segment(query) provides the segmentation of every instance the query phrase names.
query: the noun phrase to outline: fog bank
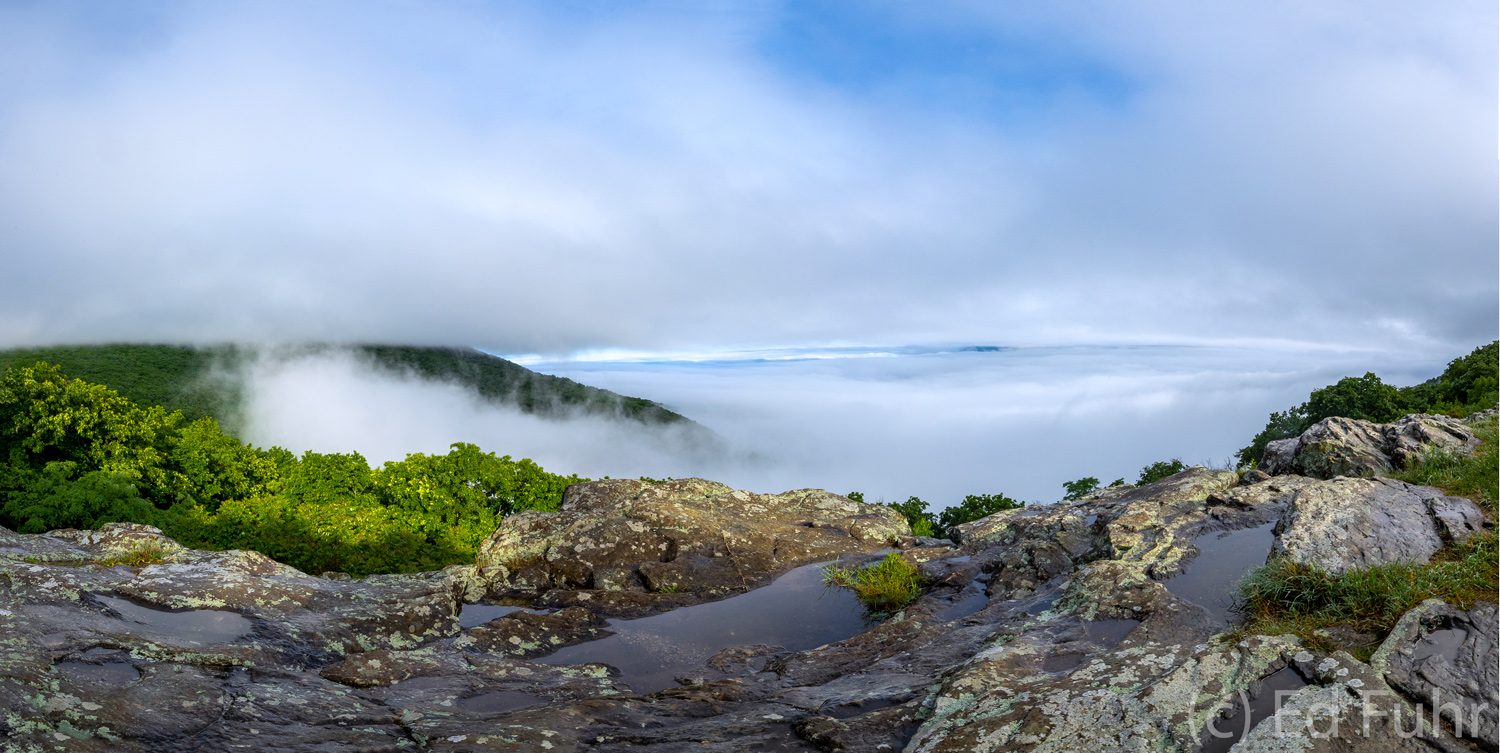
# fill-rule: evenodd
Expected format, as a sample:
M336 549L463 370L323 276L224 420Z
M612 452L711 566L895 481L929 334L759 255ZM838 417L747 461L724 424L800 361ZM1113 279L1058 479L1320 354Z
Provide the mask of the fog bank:
M690 444L680 433L596 418L549 420L477 401L461 387L402 379L369 370L347 354L261 362L248 372L248 439L257 444L327 452L358 450L375 464L414 452L443 452L451 442L471 442L498 454L533 458L549 471L594 477L702 476L761 493L811 486L894 501L915 494L939 509L972 493L1002 493L1033 502L1056 501L1063 482L1085 476L1132 481L1145 464L1178 456L1188 463L1222 464L1263 426L1268 413L1300 403L1310 390L1371 369L1389 383L1406 385L1437 375L1454 354L1258 350L1172 347L1073 347L971 352L936 349L860 349L728 357L532 362L530 368L664 403L722 435L730 448L726 453Z

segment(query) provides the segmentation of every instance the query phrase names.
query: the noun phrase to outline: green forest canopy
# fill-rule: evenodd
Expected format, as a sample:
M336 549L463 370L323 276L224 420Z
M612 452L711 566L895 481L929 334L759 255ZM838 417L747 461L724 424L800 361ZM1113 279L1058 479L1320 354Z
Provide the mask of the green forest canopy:
M473 561L479 543L497 528L502 516L521 510L556 510L565 486L585 479L548 473L531 460L497 456L470 444L454 444L445 455L414 454L373 469L359 453L305 453L299 457L282 448L254 448L223 432L212 416L190 420L180 411L141 405L106 386L67 378L59 366L41 363L6 369L0 377L0 525L28 534L61 528L95 528L110 521L153 524L184 545L205 549L253 549L307 572L343 571L356 575L430 570Z

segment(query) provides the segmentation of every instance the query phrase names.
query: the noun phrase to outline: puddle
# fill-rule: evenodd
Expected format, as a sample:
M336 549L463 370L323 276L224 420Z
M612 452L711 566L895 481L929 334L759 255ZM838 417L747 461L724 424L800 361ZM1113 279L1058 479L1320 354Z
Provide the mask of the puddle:
M704 661L725 648L758 644L780 646L792 651L805 650L854 636L866 629L864 608L847 589L827 589L821 581L824 563L800 567L783 575L770 585L721 601L695 605L639 619L611 621L609 627L615 634L598 640L567 647L537 661L551 665L603 662L621 670L619 679L637 693L644 694L676 686L674 676L698 669Z
M99 664L69 661L55 664L54 669L73 685L89 685L113 689L128 687L139 680L140 674L132 665L122 662Z
M1084 654L1065 654L1048 656L1042 661L1042 671L1051 673L1067 671L1078 667L1088 656Z
M484 604L462 604L458 618L461 628L472 628L511 613L521 611L537 614L546 613L542 610L534 610L519 606L515 606Z
M1458 653L1464 641L1467 637L1467 631L1463 629L1441 629L1433 631L1422 638L1414 647L1413 658L1413 663L1417 664L1432 656L1442 656L1451 663L1457 660Z
M1199 555L1185 563L1185 573L1163 581L1163 585L1172 593L1182 599L1205 608L1218 620L1227 624L1237 623L1239 618L1230 611L1239 579L1250 569L1265 564L1274 540L1274 522L1255 528L1206 534L1195 539L1193 543L1200 551Z
M1225 716L1211 718L1205 727L1204 743L1199 753L1226 753L1254 727L1277 711L1278 705L1286 703L1290 699L1285 691L1294 691L1307 686L1306 682L1290 667L1286 667L1262 680L1259 688L1250 699L1247 711L1238 697L1229 700L1237 706ZM1283 691L1281 698L1277 699L1277 691Z
M1141 624L1141 620L1129 619L1111 619L1109 620L1086 621L1083 624L1087 638L1103 647L1111 647L1122 642L1135 627Z
M905 702L885 699L870 699L856 703L846 704L833 707L820 709L818 714L838 719L846 719L862 715L876 710L893 707Z
M985 608L988 603L985 584L976 579L955 595L949 605L934 612L932 619L936 622L947 622L969 616Z
M221 643L231 641L249 632L252 628L250 621L242 615L235 612L214 610L193 610L173 612L143 607L125 599L95 594L98 600L118 613L127 621L145 625L160 633L197 642Z
M1031 616L1035 616L1050 609L1055 603L1059 597L1054 595L1052 598L1041 601L1026 608L1025 613Z
M495 713L504 712L526 707L548 703L548 699L519 691L495 691L460 699L457 704L464 710L475 713Z

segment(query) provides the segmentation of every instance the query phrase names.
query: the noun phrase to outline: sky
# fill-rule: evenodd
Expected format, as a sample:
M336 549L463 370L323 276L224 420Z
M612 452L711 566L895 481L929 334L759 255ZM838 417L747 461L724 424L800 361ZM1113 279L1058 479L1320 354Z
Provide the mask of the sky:
M1036 384L1034 415L1077 415L1061 442L1127 414L1067 412L1083 389L1166 396L1129 416L1219 455L1239 445L1205 427L1211 410L1238 435L1332 378L1371 369L1396 381L1434 375L1446 361L1496 337L1500 297L1496 6L1483 2L926 2L170 2L134 4L1 0L0 13L0 346L80 342L383 342L467 345L681 407L778 472L749 480L851 475L852 439L821 461L773 436L821 421L888 418L911 436L956 436L998 450L999 437L963 429L974 401L1004 403ZM1001 345L1039 356L1024 370L923 350ZM313 434L274 419L267 407L260 436L310 445ZM1207 398L1248 372L1267 375L1230 405ZM890 351L892 356L825 359L840 348ZM899 417L880 406L930 404L924 415ZM307 366L369 385L345 364ZM1139 454L1121 452L1098 465L1128 469ZM792 353L778 369L744 353ZM260 370L255 378L284 387L288 371Z

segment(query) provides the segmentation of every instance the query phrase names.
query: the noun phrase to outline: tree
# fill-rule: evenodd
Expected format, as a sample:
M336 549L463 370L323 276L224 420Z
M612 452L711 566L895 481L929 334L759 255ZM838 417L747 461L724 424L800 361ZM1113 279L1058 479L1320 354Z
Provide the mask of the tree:
M938 520L940 535L947 536L954 526L980 519L1001 511L1023 507L1024 503L1008 497L1003 494L983 494L981 495L967 495L959 505L947 507L941 513Z
M156 509L141 497L132 477L126 474L103 471L78 472L78 464L71 461L56 461L47 464L26 488L10 493L0 509L0 522L21 533L34 534L62 528L93 529L106 522L124 522L155 523Z
M1400 417L1403 413L1401 396L1396 387L1384 384L1374 373L1368 372L1362 377L1345 377L1335 384L1313 391L1300 411L1304 418L1304 426L1309 426L1326 418L1336 416L1370 421L1378 423L1390 421Z
M1081 499L1099 488L1099 479L1094 477L1087 477L1073 481L1065 482L1063 485L1067 494L1062 498L1066 501L1075 501Z
M1142 470L1136 485L1141 486L1166 478L1186 470L1187 466L1178 458L1165 461L1159 461L1145 466Z
M901 513L906 519L915 536L936 536L936 528L933 517L927 510L929 504L915 496L911 496L903 503L890 502L885 505ZM862 493L859 500L862 501Z

